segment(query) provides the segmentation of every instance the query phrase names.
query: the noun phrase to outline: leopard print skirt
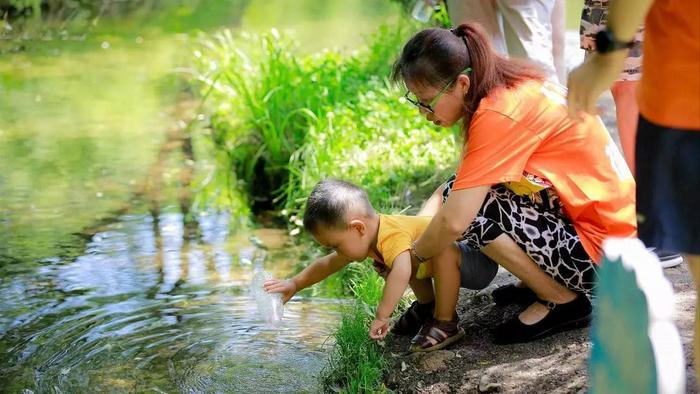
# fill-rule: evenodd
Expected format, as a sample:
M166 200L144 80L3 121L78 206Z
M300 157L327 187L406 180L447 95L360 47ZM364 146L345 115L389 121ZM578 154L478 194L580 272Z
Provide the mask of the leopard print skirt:
M480 249L492 242L502 234L506 234L518 244L535 263L556 280L570 289L590 296L596 281L597 267L585 250L572 223L563 212L557 196L553 188L545 189L532 196L518 195L503 185L499 184L492 187L474 220L462 236L464 242L471 248ZM447 200L455 179L454 174L447 182L443 194L443 203Z

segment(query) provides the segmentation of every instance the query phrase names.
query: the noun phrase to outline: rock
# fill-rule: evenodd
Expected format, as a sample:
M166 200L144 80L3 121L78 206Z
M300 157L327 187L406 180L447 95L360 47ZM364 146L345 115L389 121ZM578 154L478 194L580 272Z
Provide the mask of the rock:
M417 362L419 370L426 373L431 373L442 369L446 367L446 363L456 357L454 351L442 350L432 352L426 353L416 353L410 357Z
M408 368L407 364L403 361L401 363L401 370L402 372L406 370L407 368L408 370Z
M502 384L495 382L491 375L486 374L481 377L478 387L478 391L484 393L492 392L497 391L501 388Z

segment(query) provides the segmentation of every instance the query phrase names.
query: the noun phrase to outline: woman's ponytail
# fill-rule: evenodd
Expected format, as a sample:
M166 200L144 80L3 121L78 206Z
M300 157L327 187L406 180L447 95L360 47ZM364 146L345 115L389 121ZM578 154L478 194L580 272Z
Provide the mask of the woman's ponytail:
M500 87L510 88L525 80L544 80L544 74L538 67L524 60L510 59L499 54L492 49L489 38L477 23L464 23L450 30L444 29L429 29L419 32L406 43L399 58L394 64L391 77L395 82L408 81L415 83L428 85L438 89L453 80L467 68L472 68L469 74L470 86L464 100L465 115L464 120L465 131L481 100L493 90Z

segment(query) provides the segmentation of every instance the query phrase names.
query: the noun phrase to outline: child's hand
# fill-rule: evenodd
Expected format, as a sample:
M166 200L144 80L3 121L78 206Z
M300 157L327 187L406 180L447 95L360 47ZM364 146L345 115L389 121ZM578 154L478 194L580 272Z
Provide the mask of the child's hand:
M263 284L263 288L266 292L271 293L282 293L282 300L284 304L296 293L296 284L291 280L282 280L272 279L264 282Z
M371 323L369 333L371 339L378 340L385 338L388 332L388 328L389 318L375 318L375 320Z

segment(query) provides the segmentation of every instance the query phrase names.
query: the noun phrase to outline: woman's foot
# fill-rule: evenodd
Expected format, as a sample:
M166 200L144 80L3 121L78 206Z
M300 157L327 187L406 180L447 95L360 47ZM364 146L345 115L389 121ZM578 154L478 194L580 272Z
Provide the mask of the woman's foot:
M559 304L538 299L537 303L546 308L547 312L543 318L532 324L526 324L517 316L510 320L497 326L493 331L494 337L494 343L501 344L507 344L527 342L554 334L560 332L568 330L587 326L590 323L592 315L592 305L586 296L582 294L578 294L576 298L570 302Z
M504 285L497 288L491 293L494 303L498 306L505 306L513 304L524 305L532 304L537 298L534 292L530 289L526 287L520 287L514 284L507 284L509 285Z
M411 341L410 352L429 352L442 349L461 339L465 334L464 330L458 326L459 319L455 317L452 321L442 321L435 319L431 319L423 325L419 332Z
M390 332L396 335L405 336L413 336L417 334L424 323L431 319L433 315L435 306L435 300L425 304L414 301L409 308L405 311L391 328Z

